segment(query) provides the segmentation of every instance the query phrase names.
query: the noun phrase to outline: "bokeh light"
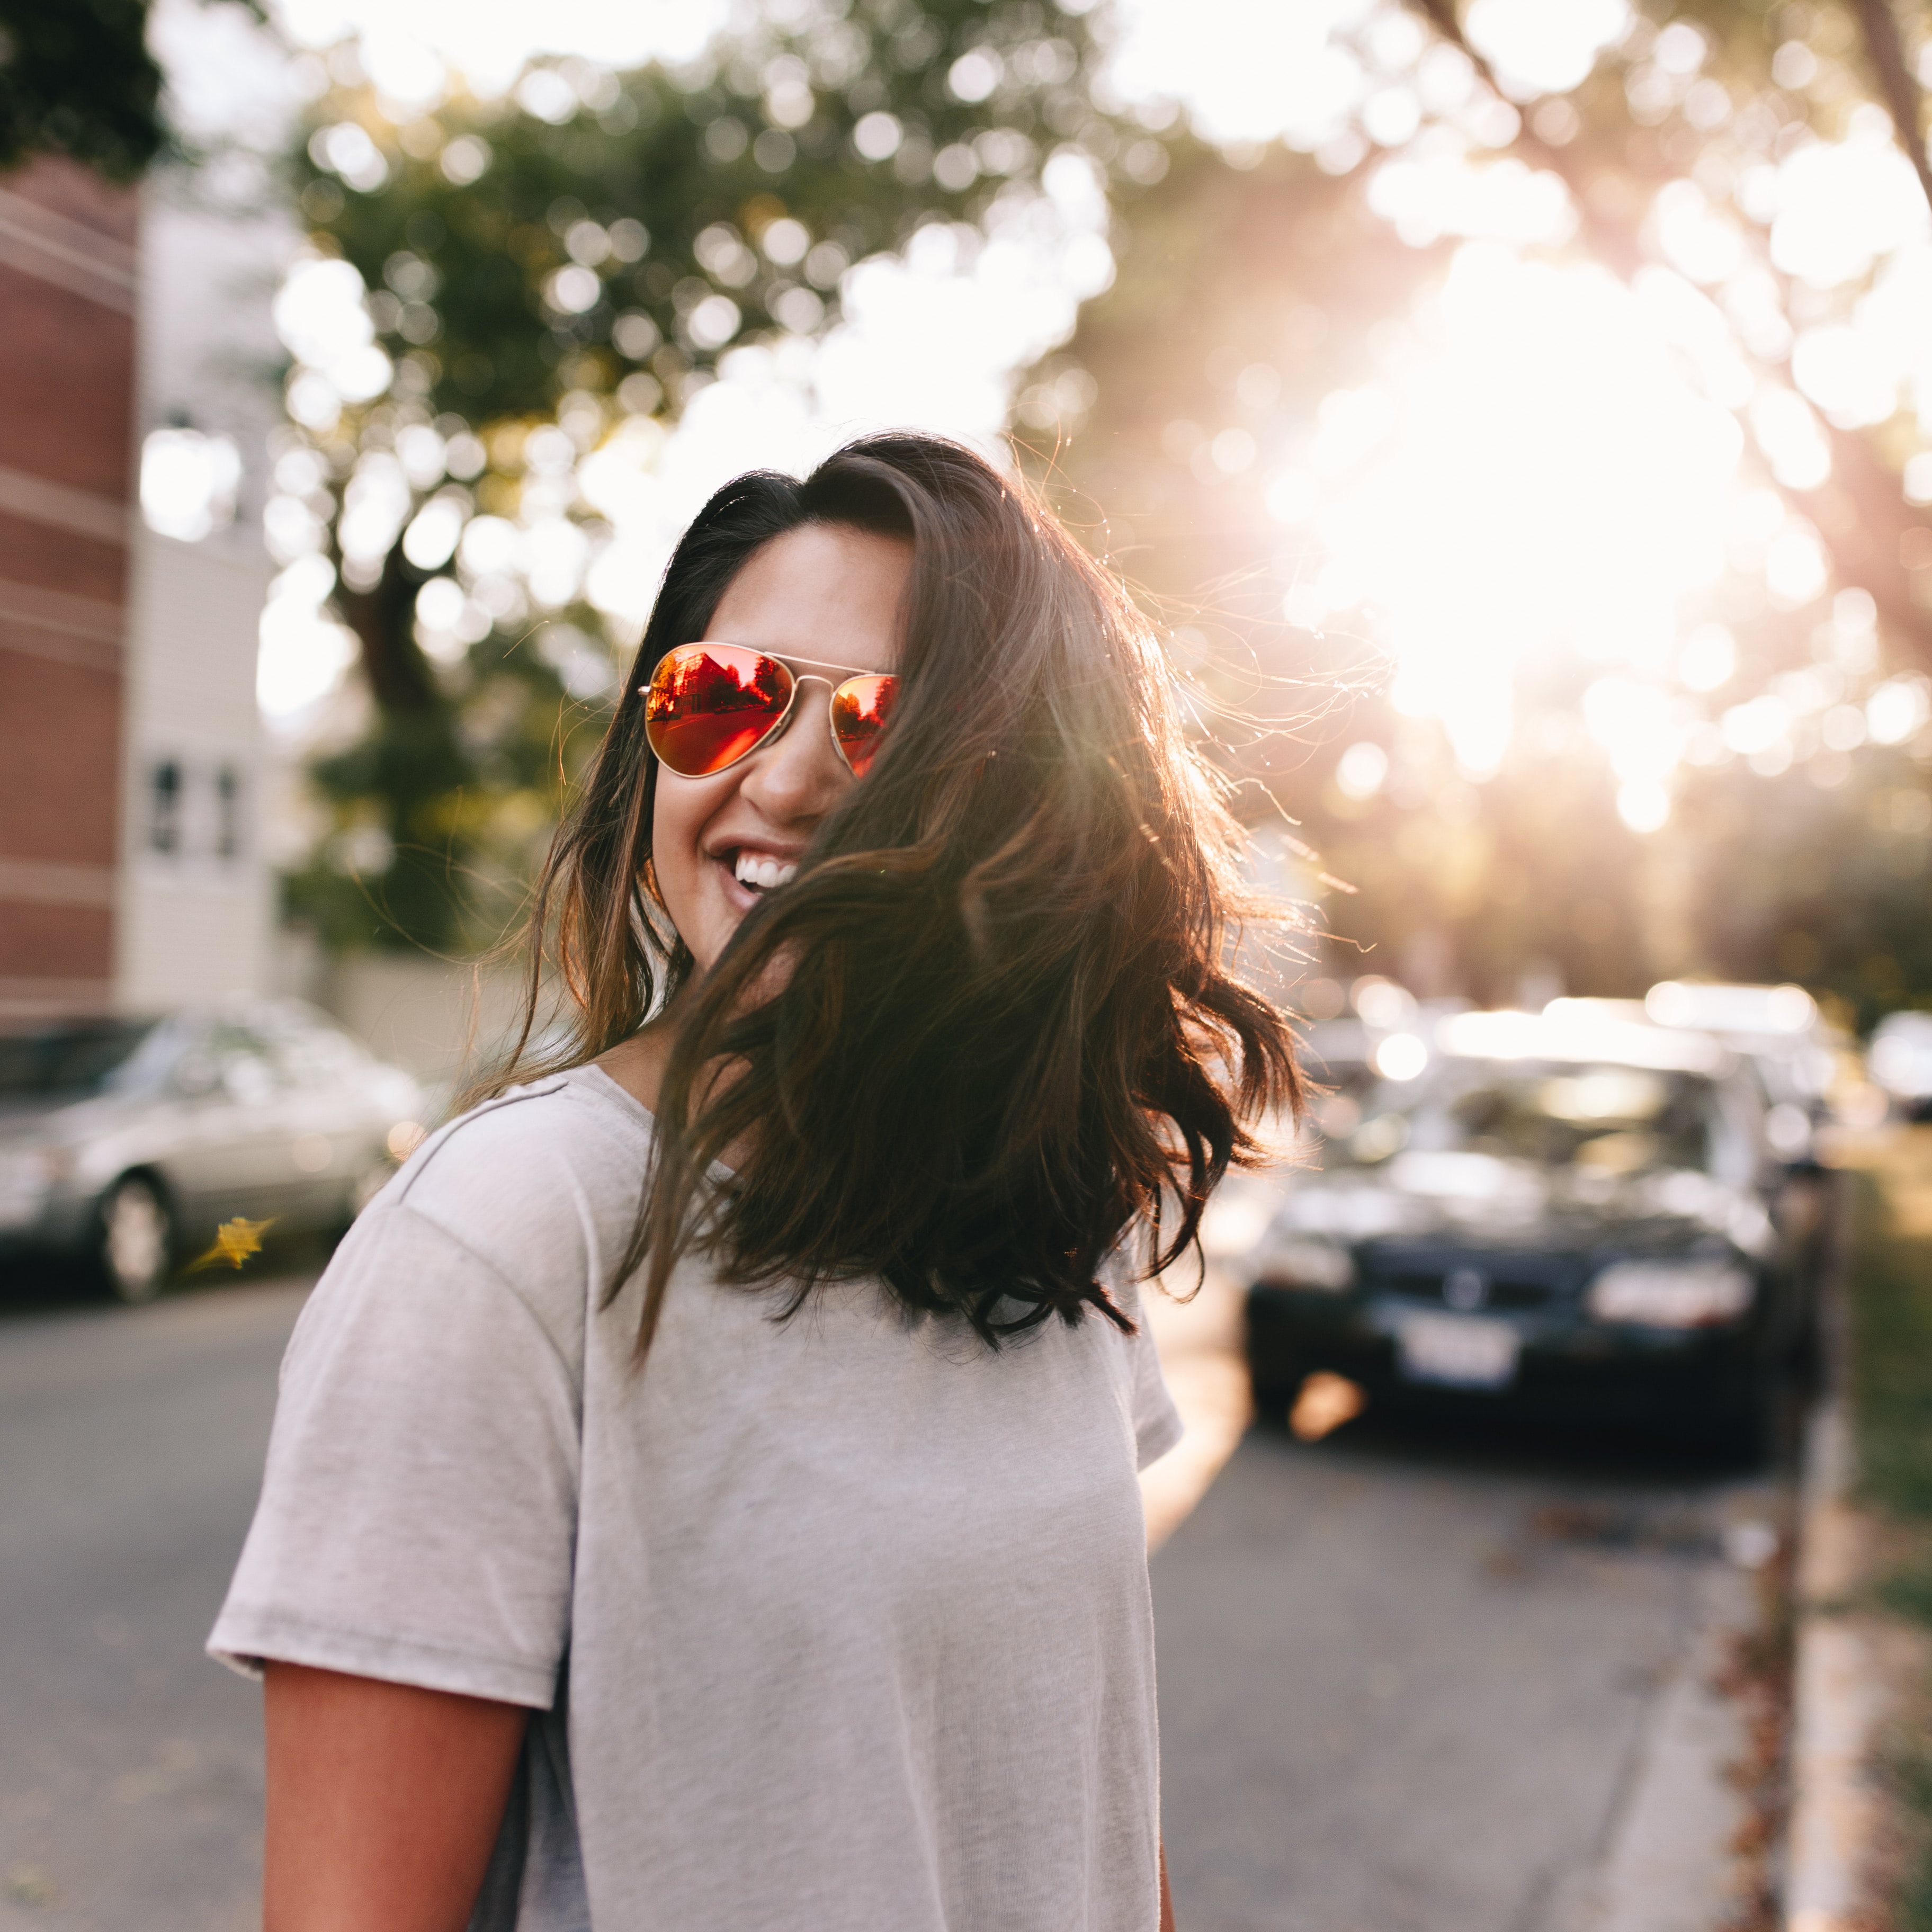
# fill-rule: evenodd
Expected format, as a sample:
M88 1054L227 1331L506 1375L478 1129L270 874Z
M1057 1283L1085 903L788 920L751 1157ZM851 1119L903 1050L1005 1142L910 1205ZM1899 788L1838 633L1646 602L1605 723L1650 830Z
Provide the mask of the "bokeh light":
M1468 776L1493 772L1510 748L1516 670L1532 654L1561 651L1594 663L1660 674L1671 662L1682 610L1724 569L1729 509L1743 442L1733 417L1687 382L1682 371L1681 286L1659 270L1631 291L1593 266L1552 267L1496 244L1470 243L1460 250L1442 286L1386 357L1377 384L1329 397L1312 436L1283 468L1307 478L1309 567L1284 606L1290 622L1312 627L1366 616L1395 659L1392 698L1399 712L1440 718ZM1599 732L1618 742L1651 739L1656 718L1624 706Z
M242 472L240 452L232 439L182 427L165 427L150 432L142 443L140 477L140 496L142 516L149 529L183 542L197 542L232 522Z

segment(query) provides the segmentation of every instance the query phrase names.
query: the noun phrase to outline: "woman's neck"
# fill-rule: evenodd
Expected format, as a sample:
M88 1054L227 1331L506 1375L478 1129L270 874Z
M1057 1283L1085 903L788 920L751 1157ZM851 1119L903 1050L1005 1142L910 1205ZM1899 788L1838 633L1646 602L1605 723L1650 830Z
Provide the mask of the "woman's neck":
M657 1112L660 1093L676 1038L679 1020L674 1006L645 1024L639 1031L597 1058L593 1063L655 1116Z
M631 1036L592 1061L656 1118L661 1118L660 1096L683 1018L689 989L688 986L674 997L666 1009ZM751 1154L751 1142L742 1138L724 1150L719 1157L723 1165L734 1172L743 1166ZM702 1087L694 1099L700 1107L708 1095Z

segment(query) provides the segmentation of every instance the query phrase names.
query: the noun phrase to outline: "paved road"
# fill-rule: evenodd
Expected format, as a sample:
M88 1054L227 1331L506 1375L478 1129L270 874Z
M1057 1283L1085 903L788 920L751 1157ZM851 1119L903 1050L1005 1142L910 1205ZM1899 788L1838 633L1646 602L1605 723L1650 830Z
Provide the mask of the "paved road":
M1752 1592L1721 1553L1726 1524L1763 1520L1772 1502L1765 1482L1643 1459L1625 1444L1588 1448L1510 1435L1371 1428L1366 1423L1314 1448L1255 1430L1154 1563L1161 1679L1165 1830L1180 1924L1188 1932L1574 1932L1630 1922L1650 1932L1718 1932L1730 1880L1724 1848L1738 1820L1718 1759L1742 1739L1736 1713L1710 1709L1713 1618L1748 1620Z
M1582 1932L1586 1894L1623 1818L1672 1676L1692 1646L1724 1518L1764 1507L1760 1486L1609 1454L1564 1456L1541 1444L1378 1433L1360 1426L1314 1449L1253 1432L1154 1563L1162 1688L1168 1841L1184 1932ZM292 1281L179 1296L144 1310L0 1315L0 1932L241 1932L255 1922L260 1775L256 1694L200 1652L251 1509L272 1407L274 1370L305 1288ZM1646 1906L1639 1932L1678 1932Z
M257 1692L200 1654L253 1508L272 1411L275 1367L307 1286L304 1282L218 1288L138 1309L0 1316L0 1932L240 1932L258 1922L260 1765Z

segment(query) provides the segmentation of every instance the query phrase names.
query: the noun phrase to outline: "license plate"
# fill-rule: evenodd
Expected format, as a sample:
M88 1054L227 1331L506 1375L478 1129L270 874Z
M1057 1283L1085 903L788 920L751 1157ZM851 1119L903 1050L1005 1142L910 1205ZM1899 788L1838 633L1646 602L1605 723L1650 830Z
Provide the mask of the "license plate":
M1426 1314L1405 1317L1396 1333L1399 1364L1402 1375L1410 1381L1472 1388L1502 1389L1514 1382L1517 1365L1520 1337L1509 1323L1477 1316Z

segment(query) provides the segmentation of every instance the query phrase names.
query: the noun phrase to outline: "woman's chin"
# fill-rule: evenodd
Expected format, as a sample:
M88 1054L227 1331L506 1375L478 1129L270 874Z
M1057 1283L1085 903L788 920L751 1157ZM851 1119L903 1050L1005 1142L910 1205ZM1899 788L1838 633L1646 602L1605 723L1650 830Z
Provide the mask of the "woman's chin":
M701 968L708 970L723 952L746 915L758 902L760 894L739 883L728 870L714 863L708 866L698 893L701 903L694 909L676 908L676 924Z

